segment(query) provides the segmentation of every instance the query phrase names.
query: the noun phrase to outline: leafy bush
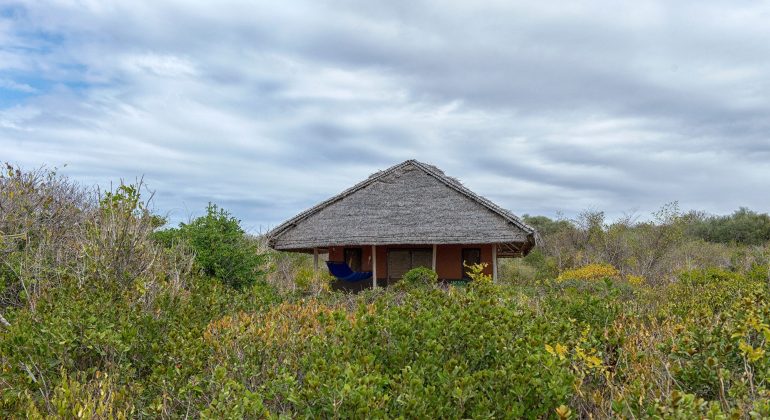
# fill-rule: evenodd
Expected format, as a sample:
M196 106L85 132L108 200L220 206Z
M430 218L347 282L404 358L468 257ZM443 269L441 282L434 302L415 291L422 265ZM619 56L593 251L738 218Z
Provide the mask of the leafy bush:
M302 296L310 295L317 296L323 293L330 291L332 283L338 280L325 269L316 270L309 267L303 266L295 270L292 292Z
M15 307L28 306L32 308L39 294L48 287L57 285L64 273L72 273L72 269L81 253L82 228L96 206L92 192L49 169L43 168L31 171L24 171L7 164L0 174L0 262L0 307L10 306Z
M61 372L61 379L54 389L51 401L51 406L58 418L102 418L127 419L135 417L136 413L131 399L133 392L126 387L118 384L115 378L106 373L96 372L93 379L83 382L71 377L65 372ZM42 414L32 401L28 402L26 414L28 418L43 418Z
M424 267L416 267L406 272L399 283L407 287L425 286L436 285L438 278L437 273L431 269Z
M484 263L472 264L465 264L464 262L464 266L467 270L468 276L471 280L473 284L480 285L491 284L493 280L491 275L484 273L488 265L489 264Z
M468 289L445 292L439 289L417 289L404 297L400 304L393 305L394 294L385 293L374 304L362 305L353 311L311 300L298 304L283 304L263 314L242 314L213 322L208 328L207 339L216 350L215 364L232 367L228 374L231 379L260 390L271 413L337 417L394 417L405 415L417 417L542 416L569 400L574 379L569 369L569 361L549 354L545 347L548 342L572 340L560 337L569 330L567 320L540 322L535 318L514 315L525 309L506 299L501 301L494 294L482 295ZM258 370L242 370L255 359L263 364Z
M730 215L720 216L703 216L697 217L693 216L693 220L688 227L688 233L696 237L712 242L745 244L746 245L761 245L770 241L770 215L763 213L758 213L745 208L740 208Z
M158 232L154 235L158 241L169 247L177 241L182 241L190 246L195 255L196 266L204 275L220 279L224 283L237 288L248 287L264 275L262 269L267 259L258 242L248 237L240 226L240 221L233 217L226 211L211 203L206 207L206 215L197 218L188 224L182 223L178 229L170 229Z
M267 255L269 269L267 271L266 280L284 293L290 293L302 288L302 283L307 283L312 289L314 265L312 255L302 253L286 252L269 252Z

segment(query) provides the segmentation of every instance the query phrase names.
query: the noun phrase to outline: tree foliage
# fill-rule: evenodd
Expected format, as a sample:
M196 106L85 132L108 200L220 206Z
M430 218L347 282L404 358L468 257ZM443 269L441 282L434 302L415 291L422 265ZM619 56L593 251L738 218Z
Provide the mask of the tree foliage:
M761 245L770 241L770 216L765 213L758 213L742 207L730 215L720 216L706 216L693 213L693 220L688 230L691 235L707 241L721 243L732 243L748 245Z
M181 223L179 228L156 232L155 237L167 247L180 241L190 246L195 255L196 266L204 275L219 279L230 286L238 288L250 286L264 275L263 269L266 262L265 252L261 250L259 242L252 238L248 237L240 225L240 221L233 217L230 213L214 204L209 203L206 209L206 214L193 220L189 223Z
M593 264L609 264L617 268L624 277L658 283L675 281L679 271L700 267L746 268L754 261L767 262L769 257L765 249L770 239L770 216L743 208L728 216L709 216L702 212L681 213L677 201L665 205L644 220L633 214L608 222L604 212L593 210L582 211L572 220L555 220L542 216L526 216L524 220L539 229L543 244L520 261L505 261L501 271L511 280L529 282L557 277L562 271Z

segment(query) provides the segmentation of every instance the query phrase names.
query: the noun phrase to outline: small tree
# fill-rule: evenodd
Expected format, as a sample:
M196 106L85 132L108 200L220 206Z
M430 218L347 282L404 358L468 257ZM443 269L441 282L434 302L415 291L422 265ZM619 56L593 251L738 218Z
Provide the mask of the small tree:
M252 284L265 273L261 270L267 257L260 251L258 242L254 238L249 238L240 226L240 221L230 215L230 213L214 204L209 203L206 210L206 215L197 218L188 224L182 223L178 229L173 229L157 232L156 237L163 245L170 246L174 241L182 240L188 243L196 255L195 260L196 267L205 275L219 279L224 283L236 288L248 286Z

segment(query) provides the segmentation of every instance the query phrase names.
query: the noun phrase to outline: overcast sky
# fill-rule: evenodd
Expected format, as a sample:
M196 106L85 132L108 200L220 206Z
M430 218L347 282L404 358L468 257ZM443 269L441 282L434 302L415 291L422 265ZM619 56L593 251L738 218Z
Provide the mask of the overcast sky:
M155 208L177 221L199 214L209 200L223 205L255 232L263 230L393 164L412 158L436 165L477 192L518 214L572 215L585 208L604 209L611 217L632 211L644 214L676 199L681 207L725 214L742 205L768 212L770 191L770 1L634 1L393 1L380 2L344 1L153 1L67 0L23 2L0 0L0 159L27 167L67 165L63 172L92 186L143 175L156 194Z

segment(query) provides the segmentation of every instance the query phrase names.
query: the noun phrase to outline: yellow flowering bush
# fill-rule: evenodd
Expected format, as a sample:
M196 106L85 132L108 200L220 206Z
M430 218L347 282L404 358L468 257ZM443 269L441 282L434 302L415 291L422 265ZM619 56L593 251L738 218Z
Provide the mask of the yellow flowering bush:
M557 281L576 280L586 280L591 281L596 280L600 280L605 278L616 279L620 277L620 273L616 268L609 264L590 264L577 268L565 270L557 277Z
M646 283L644 277L630 274L625 276L625 280L630 284L634 286L640 286Z
M491 284L493 280L491 275L484 273L485 269L487 268L488 264L484 263L472 264L467 264L463 263L464 267L468 269L468 275L474 283L479 284Z

